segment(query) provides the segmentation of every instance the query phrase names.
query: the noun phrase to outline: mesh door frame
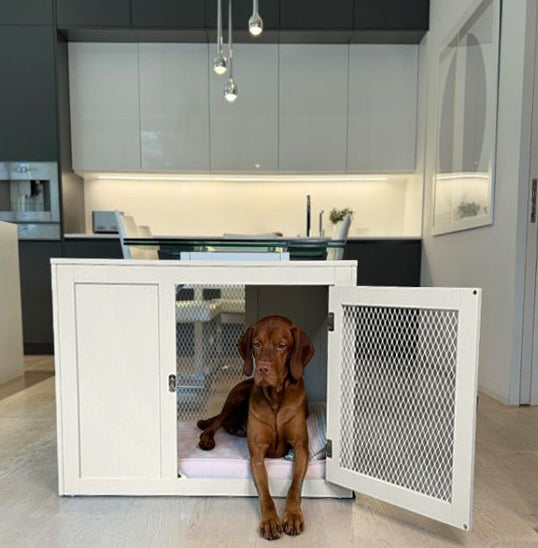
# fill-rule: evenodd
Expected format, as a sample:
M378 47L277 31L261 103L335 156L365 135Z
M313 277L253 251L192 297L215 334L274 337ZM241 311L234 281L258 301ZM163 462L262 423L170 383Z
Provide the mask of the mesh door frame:
M481 296L481 290L476 288L411 288L389 287L337 287L329 288L329 309L334 315L334 331L329 332L328 347L327 438L332 441L332 457L326 460L326 478L331 482L462 529L467 530L471 529L472 514L478 360ZM443 310L456 310L458 314L453 459L452 494L450 502L440 500L339 466L341 442L340 431L342 363L341 359L343 336L343 309L344 305Z

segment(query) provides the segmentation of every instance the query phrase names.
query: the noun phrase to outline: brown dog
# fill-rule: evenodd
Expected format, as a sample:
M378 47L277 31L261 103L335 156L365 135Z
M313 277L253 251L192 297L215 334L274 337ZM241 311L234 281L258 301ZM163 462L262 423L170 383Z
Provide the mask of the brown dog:
M238 384L231 390L219 415L197 423L202 432L199 445L202 449L209 450L215 447L214 434L222 426L228 433L247 437L253 479L259 496L261 512L260 531L263 537L270 540L279 538L282 532L291 535L301 534L305 525L301 508L301 491L309 460L306 422L307 404L303 378L304 368L314 355L314 348L310 339L303 330L288 319L280 316L269 316L260 320L246 330L239 343L239 352L244 361L244 374L250 376L256 363L254 377ZM286 454L290 445L294 448L295 454L293 477L287 497L284 516L281 522L270 494L264 458L280 458Z

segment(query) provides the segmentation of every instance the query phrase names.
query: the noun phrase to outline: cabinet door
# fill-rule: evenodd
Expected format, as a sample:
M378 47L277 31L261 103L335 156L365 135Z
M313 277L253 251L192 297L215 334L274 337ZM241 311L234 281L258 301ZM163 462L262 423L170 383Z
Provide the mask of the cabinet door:
M329 481L466 530L471 528L480 309L481 290L475 289L335 287L329 290L329 308L334 314L334 331L329 332L328 373L328 437L332 451L326 466Z
M161 408L160 403L163 386L160 362L160 335L159 286L151 283L125 284L103 281L77 282L84 274L84 268L75 274L76 267L63 267L54 278L56 293L56 335L58 346L58 393L62 395L58 405L62 426L59 432L60 494L98 492L103 484L112 490L114 483L127 486L134 480L150 481L161 477L163 458L161 431Z
M138 44L80 43L69 43L69 56L71 127L73 168L78 171L131 170L139 170L141 166L140 159L140 133L138 67Z
M130 18L131 4L130 0L57 0L58 4L58 10L57 14L58 24L60 28L79 26L86 27L104 26L125 27L129 27L131 22Z
M208 78L209 67L208 44L140 44L140 101L141 125L142 168L146 170L186 170L209 171L209 131Z
M281 29L285 30L290 29L296 30L343 29L351 29L353 25L353 0L332 0L330 3L325 0L286 0L281 2L281 12L280 17L281 25Z
M19 241L19 257L24 349L26 354L53 354L53 331L50 258L62 257L61 242L41 241Z
M349 78L349 115L347 172L415 172L417 95L418 75L418 45L383 45L351 44L350 49Z
M348 81L348 45L287 45L281 44L280 49L280 64L279 147L279 171L304 171L345 172L346 162L347 99Z
M54 51L56 35L53 27L29 27L5 26L0 28L0 64L2 72L2 82L0 89L0 161L58 161L58 147L55 69L55 55Z
M3 0L0 4L0 25L53 25L53 0L25 0L24 2L20 0Z
M366 30L428 30L429 22L429 4L430 0L355 0L355 29Z
M136 27L156 27L180 29L201 29L205 28L205 4L203 0L198 0L194 2L190 0L132 0L132 25Z
M234 69L234 78L239 88L239 96L235 103L226 102L223 91L227 76L220 77L211 72L210 76L211 146L211 170L216 171L278 171L278 45L239 44L235 46Z

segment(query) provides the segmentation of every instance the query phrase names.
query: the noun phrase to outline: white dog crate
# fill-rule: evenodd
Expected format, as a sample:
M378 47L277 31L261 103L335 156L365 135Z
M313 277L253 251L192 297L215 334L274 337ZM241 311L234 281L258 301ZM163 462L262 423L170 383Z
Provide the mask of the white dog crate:
M237 343L246 326L266 315L283 314L305 329L313 341L317 352L305 371L305 385L313 413L309 419L312 455L302 495L348 497L355 490L465 529L470 527L472 495L480 291L475 289L356 287L356 263L351 261L325 262L213 262L56 260L52 264L54 303L58 431L59 493L64 495L256 495L250 475L246 440L218 431L214 451L198 450L196 420L218 413L231 387L243 378ZM290 459L266 459L272 495L283 496L287 492L294 462Z

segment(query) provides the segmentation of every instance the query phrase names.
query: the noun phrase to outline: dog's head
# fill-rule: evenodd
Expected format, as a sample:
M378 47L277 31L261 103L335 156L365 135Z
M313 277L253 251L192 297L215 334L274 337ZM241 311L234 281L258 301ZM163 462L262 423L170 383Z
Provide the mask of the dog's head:
M289 375L297 381L303 376L304 369L314 354L314 347L311 340L303 330L288 319L281 316L269 316L260 320L247 329L239 343L239 352L244 361L243 371L245 375L249 376L253 373L255 361L256 367L254 379L256 385L274 387L279 386Z

